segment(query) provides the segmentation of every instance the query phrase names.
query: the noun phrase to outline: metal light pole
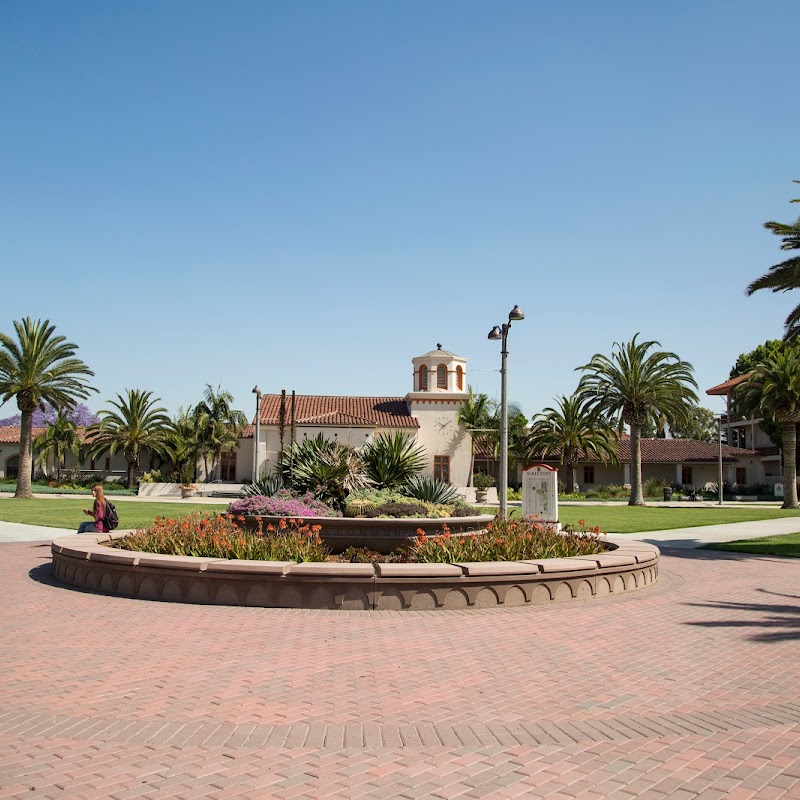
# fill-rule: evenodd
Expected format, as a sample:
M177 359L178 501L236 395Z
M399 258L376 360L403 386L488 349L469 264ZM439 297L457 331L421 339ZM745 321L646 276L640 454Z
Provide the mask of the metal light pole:
M722 417L721 414L718 418L718 497L718 505L723 505L723 469L722 446L721 435Z
M251 390L256 396L256 409L253 458L253 482L257 481L259 477L258 472L258 458L259 450L260 428L260 408L262 395L257 385Z
M501 413L500 436L500 463L498 492L499 496L499 516L504 519L507 515L508 456L508 408L507 385L507 340L512 321L524 320L524 314L516 304L509 314L507 323L500 326L495 325L488 335L488 340L502 340L501 355Z

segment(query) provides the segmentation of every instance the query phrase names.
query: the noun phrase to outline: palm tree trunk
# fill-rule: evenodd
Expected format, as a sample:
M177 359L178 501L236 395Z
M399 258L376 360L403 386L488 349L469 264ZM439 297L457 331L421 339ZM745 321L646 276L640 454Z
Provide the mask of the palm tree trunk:
M644 506L644 501L642 487L641 444L641 430L639 425L631 423L630 427L631 429L631 493L629 505L634 506Z
M784 500L782 508L788 508L795 509L799 507L797 490L796 449L796 421L782 422L782 439L784 466L783 480L784 484Z
M19 463L17 486L14 497L19 498L32 498L31 484L32 464L32 417L33 411L21 409Z
M574 494L577 475L577 464L565 464L567 476L566 494Z

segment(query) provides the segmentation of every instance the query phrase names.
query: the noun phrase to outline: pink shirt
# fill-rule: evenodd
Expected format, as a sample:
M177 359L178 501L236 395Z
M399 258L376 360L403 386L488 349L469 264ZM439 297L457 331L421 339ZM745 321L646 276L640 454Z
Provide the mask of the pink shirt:
M104 519L105 515L106 505L105 501L95 500L93 508L93 515L97 532L109 532L105 525Z

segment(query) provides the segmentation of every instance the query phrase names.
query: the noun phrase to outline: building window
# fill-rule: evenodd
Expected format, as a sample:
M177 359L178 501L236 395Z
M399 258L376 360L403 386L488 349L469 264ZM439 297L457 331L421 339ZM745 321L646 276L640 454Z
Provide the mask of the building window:
M419 391L427 391L428 387L428 370L426 366L422 365L419 370Z
M92 457L90 461L90 470L95 470L96 468L96 461L94 457Z
M434 455L434 479L437 480L449 482L450 480L450 457L447 455Z
M693 483L692 476L692 467L682 466L682 474L681 483L684 485L690 485Z
M447 369L445 365L441 364L437 367L437 388L442 389L447 389Z
M221 453L220 472L220 476L222 481L234 482L236 479L236 451L231 451Z
M104 469L106 473L110 472L111 470L111 458L106 456L105 461L105 465Z
M19 476L19 455L14 455L6 460L5 477L9 479L17 479Z
M737 467L735 472L736 478L736 484L741 485L746 485L747 481L747 472L746 468L739 468Z
M457 387L459 390L463 390L464 386L464 372L463 368L459 365L456 369Z
M585 465L583 469L583 484L595 484L595 478L594 465Z

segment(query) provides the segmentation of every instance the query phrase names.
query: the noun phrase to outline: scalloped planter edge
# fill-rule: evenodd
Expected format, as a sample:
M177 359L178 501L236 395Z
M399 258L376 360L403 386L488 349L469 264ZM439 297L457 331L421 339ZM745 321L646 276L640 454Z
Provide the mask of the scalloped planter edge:
M537 605L611 597L651 586L657 582L660 551L656 546L615 536L607 538L612 550L597 555L515 562L490 562L447 564L378 564L263 562L159 555L108 548L104 543L127 536L125 531L108 534L77 534L54 540L51 546L55 578L66 584L110 595L175 602L277 608L403 611L459 610Z

